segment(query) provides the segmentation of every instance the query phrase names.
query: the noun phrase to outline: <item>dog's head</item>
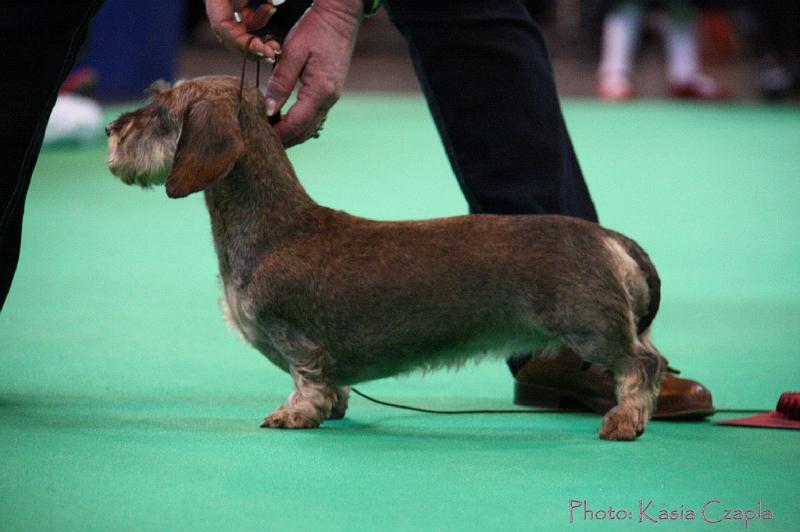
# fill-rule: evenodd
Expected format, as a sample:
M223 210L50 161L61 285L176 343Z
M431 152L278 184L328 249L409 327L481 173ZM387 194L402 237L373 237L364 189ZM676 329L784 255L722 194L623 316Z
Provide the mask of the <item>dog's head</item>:
M126 183L144 187L165 184L167 194L172 198L182 197L207 188L214 182L228 174L246 149L238 120L239 81L234 78L223 76L209 76L180 82L172 86L163 82L157 82L149 89L150 97L142 108L122 115L107 126L109 156L107 160L108 169ZM249 99L254 99L253 91L246 91Z

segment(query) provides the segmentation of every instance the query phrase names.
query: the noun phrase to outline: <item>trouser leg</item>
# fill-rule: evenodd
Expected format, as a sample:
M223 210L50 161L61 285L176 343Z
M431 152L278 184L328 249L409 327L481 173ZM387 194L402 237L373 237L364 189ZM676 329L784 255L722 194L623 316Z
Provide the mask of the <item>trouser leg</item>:
M41 146L44 130L61 84L68 74L86 34L89 21L101 4L101 0L78 0L44 1L29 0L4 2L0 25L0 69L4 80L0 86L0 192L0 309L4 303L18 262L25 197Z
M563 214L596 221L597 216L563 119L543 35L520 0L455 0L447 2L433 2L418 0L386 0L385 6L393 22L405 37L416 71L448 156L472 212L504 214Z

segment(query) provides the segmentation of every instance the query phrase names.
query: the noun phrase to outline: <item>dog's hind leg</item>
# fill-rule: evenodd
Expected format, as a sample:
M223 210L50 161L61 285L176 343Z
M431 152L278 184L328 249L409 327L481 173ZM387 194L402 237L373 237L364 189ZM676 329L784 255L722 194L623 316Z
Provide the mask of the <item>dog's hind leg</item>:
M655 406L666 365L664 358L647 342L636 339L631 354L616 359L613 370L616 386L617 405L604 416L599 436L607 440L633 440L643 433Z
M588 334L585 329L565 336L566 343L585 360L603 366L614 375L617 404L604 416L599 436L604 440L634 440L643 433L646 425L654 409L666 363L659 353L650 343L646 335L638 336L631 321L620 314L618 320L606 320L604 328L596 322Z
M349 389L334 386L329 378L326 370L325 355L321 349L315 349L310 353L292 361L290 365L290 372L293 378L295 390L283 405L267 416L261 426L267 428L316 428L326 419L343 417L347 406L347 393Z

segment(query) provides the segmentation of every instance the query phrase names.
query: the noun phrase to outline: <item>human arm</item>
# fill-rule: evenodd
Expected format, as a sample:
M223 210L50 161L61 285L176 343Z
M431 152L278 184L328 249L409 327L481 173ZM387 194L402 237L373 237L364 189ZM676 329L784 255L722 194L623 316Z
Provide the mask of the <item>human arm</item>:
M299 83L296 101L274 129L287 147L301 143L311 137L317 132L331 107L336 103L341 95L347 75L357 32L364 15L364 0L316 0L293 27L283 44L281 59L277 64L267 85L267 104L270 115L277 113L286 102L295 86Z

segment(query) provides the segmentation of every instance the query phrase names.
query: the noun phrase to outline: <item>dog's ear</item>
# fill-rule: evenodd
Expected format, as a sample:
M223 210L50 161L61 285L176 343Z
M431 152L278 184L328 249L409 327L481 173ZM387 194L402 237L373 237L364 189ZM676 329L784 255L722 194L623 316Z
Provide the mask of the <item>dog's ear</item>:
M236 162L244 153L245 147L235 110L224 102L213 103L203 99L189 107L184 114L182 129L178 140L171 170L166 179L166 192L169 197L180 198L207 188L214 182L228 174Z

